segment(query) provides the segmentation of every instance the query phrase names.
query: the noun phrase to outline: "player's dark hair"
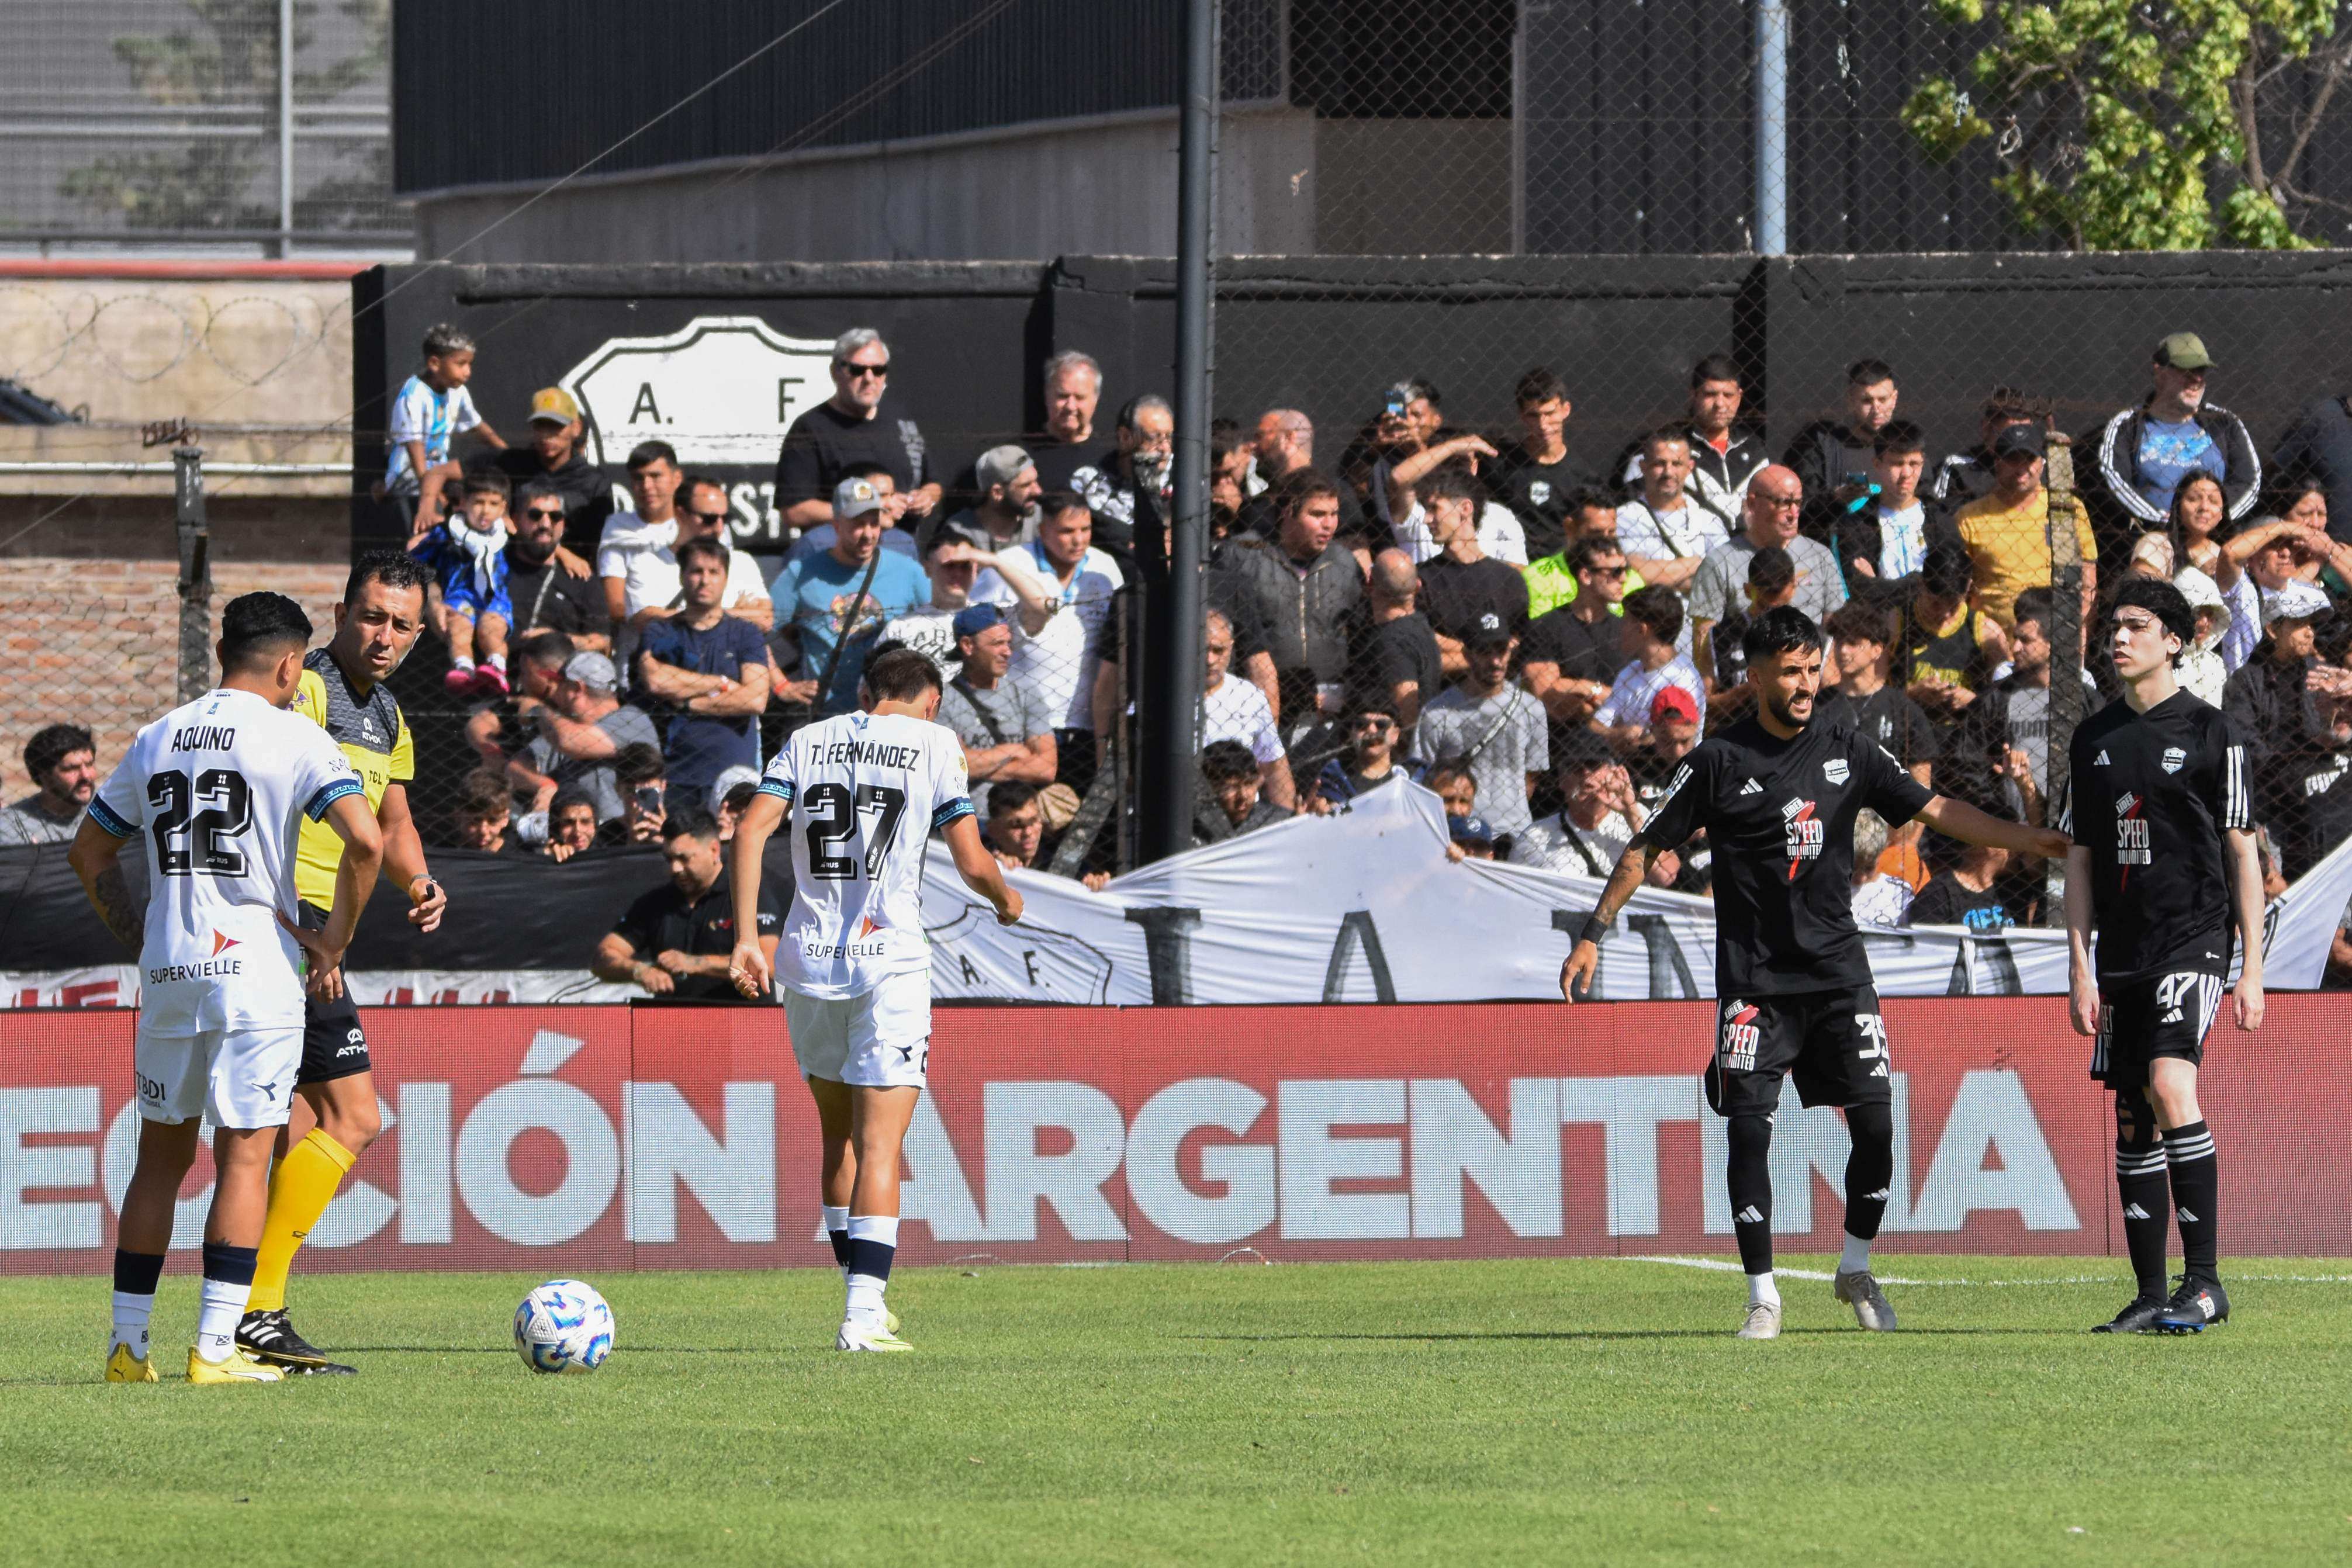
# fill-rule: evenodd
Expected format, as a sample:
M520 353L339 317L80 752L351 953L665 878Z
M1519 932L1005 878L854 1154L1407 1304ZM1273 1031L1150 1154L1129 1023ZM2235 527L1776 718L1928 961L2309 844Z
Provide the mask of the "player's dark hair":
M679 465L677 451L670 444L660 440L649 440L639 444L629 452L625 464L626 470L633 473L658 462L666 462L674 467Z
M526 634L514 643L513 652L516 662L526 662L542 669L551 669L559 673L568 664L577 648L569 635L555 628L540 628Z
M1465 463L1448 463L1440 465L1423 476L1414 487L1420 498L1425 502L1431 499L1466 500L1476 506L1484 501L1484 488Z
M939 668L927 655L914 649L902 646L879 654L868 663L863 674L863 684L873 701L919 702L925 692L943 689Z
M679 541L673 549L677 564L682 569L689 559L708 557L724 571L730 564L730 553L725 544L716 538L703 534Z
M613 768L616 785L625 791L657 780L667 780L666 761L658 747L644 742L633 742L619 747L614 755Z
M1009 780L991 785L988 792L987 810L991 819L1007 815L1033 803L1038 792L1038 787L1024 781Z
M1038 500L1040 522L1055 520L1069 511L1091 511L1090 504L1083 495L1072 490L1059 489L1043 492Z
M467 474L462 482L462 494L467 497L477 494L495 494L503 498L511 498L513 486L506 475L495 469L484 469Z
M510 812L512 808L511 792L503 774L497 769L485 768L467 773L462 781L453 815L460 819L486 818Z
M2051 589L2037 587L2021 591L2012 605L2011 625L2030 621L2041 627L2043 637L2047 639L2052 635L2054 624L2055 597Z
M1604 489L1596 486L1579 486L1568 493L1563 502L1566 516L1580 517L1587 510L1602 510L1614 515L1618 502Z
M1219 784L1259 778L1259 766L1248 747L1238 740L1218 740L1204 747L1201 755L1201 770L1210 783Z
M1567 551L1567 562L1571 575L1580 574L1592 568L1598 560L1610 557L1623 558L1622 544L1612 535L1591 535L1579 538Z
M717 842L720 835L718 822L710 813L698 809L687 809L667 815L661 829L661 839L666 843L681 837L691 837L706 842Z
M1748 559L1747 584L1760 593L1776 592L1794 583L1796 573L1793 559L1784 547L1773 546L1755 551Z
M1690 373L1689 386L1694 390L1710 382L1741 382L1738 365L1728 354L1717 353L1703 357L1695 363Z
M2162 579L2133 578L2125 581L2116 592L2110 612L2130 606L2143 609L2155 615L2182 644L2172 662L2177 665L2194 645L2196 632L2195 613L2182 591L2173 582Z
M1894 617L1885 607L1858 601L1851 601L1828 616L1825 625L1830 635L1841 643L1871 643L1885 647L1892 646L1895 639Z
M1862 386L1874 385L1883 382L1893 382L1896 379L1893 369L1885 361L1872 358L1864 358L1853 362L1847 368L1846 380L1849 386Z
M1919 425L1908 420L1896 419L1890 421L1880 429L1874 440L1874 454L1880 457L1914 452L1926 453L1926 434Z
M1622 603L1624 616L1640 623L1658 641L1672 643L1678 639L1685 617L1681 596L1672 589L1651 585L1627 595Z
M1528 371L1520 377L1515 386L1515 406L1520 410L1555 399L1568 400L1568 390L1565 383L1558 374L1548 368L1538 367Z
M524 509L533 501L551 500L556 502L560 511L568 512L569 503L561 488L549 479L537 476L524 480L513 489L511 502L518 511Z
M265 591L248 593L229 601L223 612L218 653L224 674L242 674L268 666L290 648L306 647L313 632L313 624L299 604L282 594Z
M423 563L400 550L386 548L365 551L356 559L345 585L343 602L348 606L355 603L362 590L371 582L380 582L394 590L414 589L423 594L431 581L431 574Z
M1762 659L1810 647L1818 649L1822 640L1819 627L1811 617L1792 605L1783 605L1768 611L1751 621L1741 638L1742 650L1751 667Z
M477 344L470 335L452 323L443 322L430 326L422 337L421 354L426 359L444 358L455 353L474 351Z
M90 731L81 727L64 722L47 726L34 734L24 747L23 758L26 768L37 785L68 756L78 751L95 751L95 742Z
M1965 596L1972 583L1974 562L1967 549L1956 541L1942 541L1930 546L1924 561L1920 580L1928 591L1943 597L1957 598Z

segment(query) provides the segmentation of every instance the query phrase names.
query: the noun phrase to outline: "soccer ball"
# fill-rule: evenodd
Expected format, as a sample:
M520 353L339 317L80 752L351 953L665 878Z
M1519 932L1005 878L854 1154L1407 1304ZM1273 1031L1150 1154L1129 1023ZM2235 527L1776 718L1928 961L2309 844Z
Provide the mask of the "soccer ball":
M611 1308L598 1291L578 1280L556 1280L537 1286L522 1300L514 1315L513 1334L517 1352L527 1365L538 1373L590 1373L601 1366L613 1349L614 1327Z

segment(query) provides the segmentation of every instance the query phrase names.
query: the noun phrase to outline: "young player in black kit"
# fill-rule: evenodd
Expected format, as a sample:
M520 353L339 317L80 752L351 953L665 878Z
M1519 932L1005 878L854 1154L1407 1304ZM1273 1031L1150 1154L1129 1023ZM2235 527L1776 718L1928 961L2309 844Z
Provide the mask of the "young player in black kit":
M2068 857L2066 908L2071 956L2070 1019L2076 1032L2095 1038L2090 1072L2115 1092L2117 1189L2138 1295L2097 1333L2195 1333L2230 1314L2217 1270L2217 1176L2213 1141L2197 1101L2197 1069L2223 991L2234 930L2244 953L2233 1009L2241 1030L2258 1029L2263 1012L2263 894L2245 747L2221 712L2178 687L2174 667L2195 636L2195 617L2183 594L2168 581L2136 579L2116 597L2111 648L2126 695L2082 724L2072 738L2070 787L2060 821L2076 839ZM2185 1271L2179 1288L2165 1297L2168 1190L2182 1241ZM2090 945L2098 931L2095 973Z
M1869 1252L1887 1204L1894 1161L1889 1047L1867 959L1850 910L1854 817L1866 806L1895 824L1917 820L1956 839L2052 858L2067 852L2063 834L1996 819L1967 804L1933 793L1880 746L1841 724L1812 723L1822 666L1822 632L1803 612L1783 605L1751 621L1742 642L1757 710L1696 747L1618 863L1560 974L1563 996L1573 1003L1596 973L1600 936L1644 877L1650 862L1704 828L1714 849L1718 1028L1705 1082L1710 1105L1728 1121L1727 1181L1735 1230L1750 1294L1739 1337L1766 1340L1779 1335L1782 1308L1772 1273L1771 1188L1767 1157L1783 1077L1792 1071L1802 1103L1843 1107L1853 1145L1846 1169L1846 1240L1833 1288L1864 1329L1893 1330L1896 1318L1870 1270Z

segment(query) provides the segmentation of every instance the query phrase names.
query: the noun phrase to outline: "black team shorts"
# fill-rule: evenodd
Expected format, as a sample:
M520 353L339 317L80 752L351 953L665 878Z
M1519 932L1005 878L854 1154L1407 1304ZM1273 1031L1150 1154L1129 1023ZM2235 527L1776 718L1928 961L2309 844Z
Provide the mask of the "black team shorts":
M2139 979L2101 984L2102 999L2089 1075L2117 1091L2145 1088L2150 1081L2152 1061L2169 1056L2201 1065L2203 1047L2227 988L2224 975L2209 971L2187 970Z
M1791 1073L1804 1106L1843 1106L1891 1101L1891 1069L1888 1040L1874 987L1759 998L1720 998L1714 1049L1704 1078L1708 1103L1721 1116L1772 1113L1778 1108L1783 1077Z
M298 1088L372 1071L372 1061L355 1002L347 987L342 995L331 1002L306 995L302 1056L296 1081ZM329 913L305 901L299 905L299 921L305 930L323 930Z

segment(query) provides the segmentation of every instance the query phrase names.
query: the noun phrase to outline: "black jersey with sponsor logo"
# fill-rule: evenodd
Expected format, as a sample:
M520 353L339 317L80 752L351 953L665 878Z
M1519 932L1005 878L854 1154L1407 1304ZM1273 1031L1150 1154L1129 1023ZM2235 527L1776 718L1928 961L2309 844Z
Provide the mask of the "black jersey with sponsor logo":
M1717 981L1718 995L1781 995L1869 986L1873 977L1851 910L1854 818L1866 806L1897 826L1916 816L1933 798L1887 750L1846 726L1816 720L1790 739L1777 739L1751 715L1704 741L1686 757L1639 837L1663 848L1677 848L1697 830L1706 829L1712 850L1717 932Z
M2077 727L2070 746L2071 774L2058 825L2091 855L2098 978L2120 981L2188 970L2223 972L2229 960L2232 920L2224 831L2252 828L2251 778L2244 747L2221 712L2182 690L2139 714L2119 699Z

